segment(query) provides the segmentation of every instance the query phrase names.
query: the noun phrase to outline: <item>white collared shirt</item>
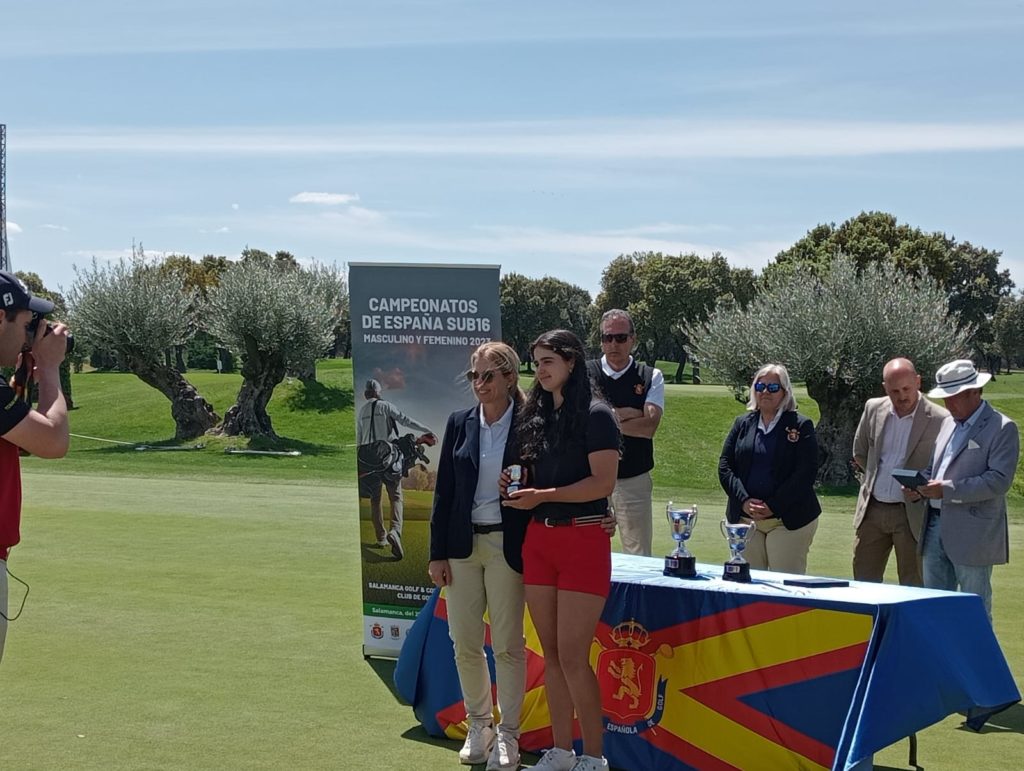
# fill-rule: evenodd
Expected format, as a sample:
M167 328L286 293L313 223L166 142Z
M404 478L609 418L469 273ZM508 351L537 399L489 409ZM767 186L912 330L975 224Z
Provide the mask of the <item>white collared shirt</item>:
M892 477L892 470L902 467L907 451L907 446L914 418L922 400L919 394L914 410L902 418L895 413L890 400L890 409L885 421L876 477L872 494L876 500L887 503L904 503L901 483Z
M664 376L660 369L652 367L652 377L650 387L645 397L645 403L652 403L664 411L664 399L665 387ZM625 374L633 364L634 360L631 355L627 364L622 370L615 370L608 364L606 356L602 355L600 362L603 373L615 381Z
M769 423L766 428L763 423L762 416L758 412L757 430L765 434L769 434L776 426L783 414L783 410L779 410Z
M985 401L983 399L978 408L963 422L955 421L955 427L943 451L939 467L933 475L933 479L945 481L947 472L955 451L959 449L971 428L977 420L985 405ZM942 498L930 499L929 505L937 509L942 509Z
M500 418L491 425L486 422L482 405L478 409L479 424L478 479L471 512L471 521L475 524L496 524L502 522L500 509L498 484L503 465L504 451L512 421L513 403L509 402L508 407Z

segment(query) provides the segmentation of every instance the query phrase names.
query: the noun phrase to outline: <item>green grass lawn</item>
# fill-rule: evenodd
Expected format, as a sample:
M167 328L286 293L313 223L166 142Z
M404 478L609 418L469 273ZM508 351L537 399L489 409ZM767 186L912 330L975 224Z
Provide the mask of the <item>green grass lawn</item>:
M113 449L95 440L75 439L67 460L25 459L24 543L13 552L10 568L33 586L24 613L10 628L0 679L5 718L0 737L3 769L361 769L377 766L420 769L457 768L456 743L429 739L390 688L391 663L362 660L360 557L373 535L368 520L359 513L355 488L350 370L347 362L327 362L319 368L321 387L308 392L295 382L281 387L270 404L276 430L305 452L301 458L230 457L215 442L195 453L150 453ZM702 562L721 562L728 555L718 527L725 503L714 473L720 442L740 407L721 386L669 386L666 418L657 440L655 553L668 554L672 545L660 511L669 499L698 503L703 513L690 546ZM74 433L133 442L165 442L174 432L165 400L130 376L93 373L75 377ZM1024 709L1018 707L975 735L954 716L920 733L920 762L926 769L1017 769L1024 754ZM1013 562L994 571L996 632L1018 682L1024 672L1024 594L1022 499L1011 495ZM846 576L850 573L853 495L843 491L821 496L825 511L810 555L810 572ZM985 394L1001 409L1024 420L1024 376L1001 377ZM188 374L221 412L232 402L239 378L200 372ZM906 768L906 741L877 755L879 768ZM400 565L410 575L424 575L426 555L412 551ZM12 611L21 599L21 587L12 581ZM800 407L815 416L814 404L806 399Z

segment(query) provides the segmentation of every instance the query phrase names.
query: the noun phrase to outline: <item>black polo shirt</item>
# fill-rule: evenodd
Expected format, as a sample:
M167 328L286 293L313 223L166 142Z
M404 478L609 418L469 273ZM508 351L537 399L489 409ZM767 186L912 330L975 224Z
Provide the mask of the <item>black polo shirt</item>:
M561 451L544 453L533 462L531 486L541 489L567 486L590 476L589 454L597 451L620 448L620 432L612 409L605 402L593 401L590 407L585 434L581 436L571 437L569 443L562 446ZM549 502L538 505L533 511L534 518L546 517L564 519L592 514L604 514L607 510L607 497L592 501L579 503Z

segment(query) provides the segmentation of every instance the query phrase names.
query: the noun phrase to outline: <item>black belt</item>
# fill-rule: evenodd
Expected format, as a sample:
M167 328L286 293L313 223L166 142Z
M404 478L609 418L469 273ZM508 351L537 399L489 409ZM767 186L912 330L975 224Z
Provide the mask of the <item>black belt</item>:
M493 524L473 524L472 529L474 534L487 534L495 532L499 532L503 530L503 523L495 523Z
M904 506L904 501L892 502L882 501L878 499L872 494L870 497L871 502L879 505L888 506Z
M535 521L549 527L579 526L596 525L600 525L604 519L606 515L602 514L596 514L572 518L564 518L534 517Z

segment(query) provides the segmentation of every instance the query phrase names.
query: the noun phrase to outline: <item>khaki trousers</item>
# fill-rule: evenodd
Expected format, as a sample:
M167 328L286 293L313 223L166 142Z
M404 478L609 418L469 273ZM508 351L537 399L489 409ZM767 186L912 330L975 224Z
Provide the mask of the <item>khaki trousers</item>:
M807 558L810 546L817 528L817 518L803 527L788 531L780 519L755 520L756 529L746 550L746 559L751 563L751 568L796 574L806 574Z
M650 471L639 475L624 479L618 479L611 496L611 501L615 514L623 552L628 554L652 556L652 500L653 484Z
M491 724L494 720L490 674L484 649L485 633L484 612L489 616L491 644L494 657L500 730L518 736L525 688L526 658L523 629L524 593L522 575L510 568L504 556L502 532L474 535L473 551L467 559L448 559L452 582L446 589L449 628L455 651L455 660L469 723Z
M914 537L909 524L904 503L883 503L871 497L868 502L862 521L856 532L853 557L853 576L858 581L882 582L891 550L895 548L899 583L908 586L923 586L921 563L917 541Z

